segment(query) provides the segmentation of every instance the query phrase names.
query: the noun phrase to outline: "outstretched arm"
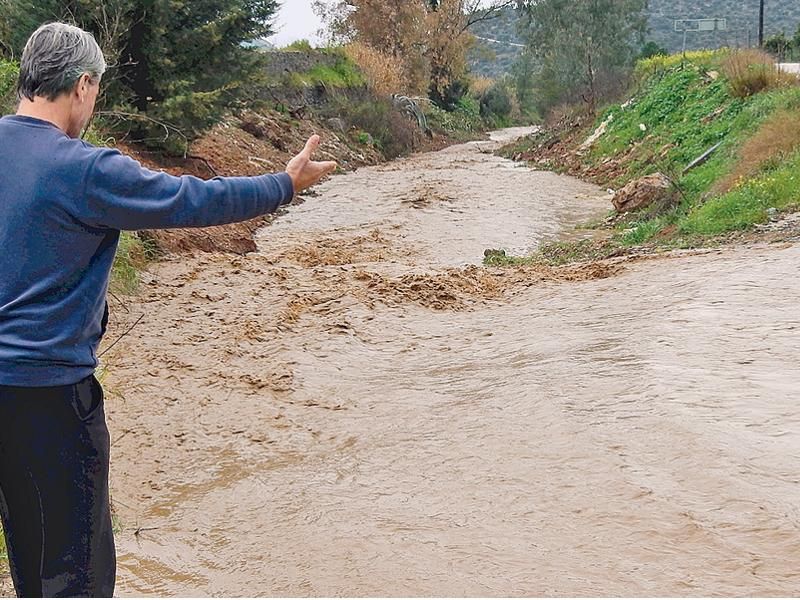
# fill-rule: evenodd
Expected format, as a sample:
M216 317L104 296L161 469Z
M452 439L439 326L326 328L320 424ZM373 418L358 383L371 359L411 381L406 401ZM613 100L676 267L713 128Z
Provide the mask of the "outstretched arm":
M276 211L281 205L289 203L294 194L311 186L336 168L335 162L316 162L311 159L320 142L319 136L312 136L301 153L291 160L283 173L253 177L219 177L206 181L190 176L177 177L143 168L139 163L115 150L103 150L99 152L87 170L85 177L85 192L74 216L89 226L124 230L158 229L212 226L243 221Z

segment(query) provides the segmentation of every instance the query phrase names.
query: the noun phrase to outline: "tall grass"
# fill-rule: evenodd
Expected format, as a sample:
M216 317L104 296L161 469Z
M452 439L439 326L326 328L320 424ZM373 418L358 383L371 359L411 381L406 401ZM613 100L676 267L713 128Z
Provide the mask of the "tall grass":
M737 159L734 168L714 186L714 193L726 193L738 184L754 176L763 169L773 163L784 159L800 147L800 109L795 108L791 109L784 108L777 111L764 122L753 136L746 140L737 152Z
M746 98L764 91L798 84L797 78L792 75L780 71L773 56L763 51L756 49L732 50L722 62L722 70L729 83L732 96L739 98Z
M409 83L405 75L403 63L399 58L383 53L362 43L355 42L348 45L343 49L346 55L361 71L366 79L369 89L378 96L390 96L396 93L407 94Z
M140 281L140 274L149 262L156 258L158 253L155 244L134 233L122 232L118 249L112 270L110 288L114 293L130 294L136 291Z
M0 527L0 577L4 577L8 575L8 557L6 545L5 536L1 525Z

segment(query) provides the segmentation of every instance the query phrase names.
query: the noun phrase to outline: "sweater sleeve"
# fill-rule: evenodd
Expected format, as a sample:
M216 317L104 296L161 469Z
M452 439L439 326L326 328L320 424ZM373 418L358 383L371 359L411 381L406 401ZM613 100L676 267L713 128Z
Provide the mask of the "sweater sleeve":
M275 211L282 205L291 201L293 196L293 184L287 173L250 177L220 177L207 181L191 176L176 177L165 173L148 170L132 159L114 150L100 150L87 170L82 204L79 219L91 226L122 230L160 229L205 227L243 221Z

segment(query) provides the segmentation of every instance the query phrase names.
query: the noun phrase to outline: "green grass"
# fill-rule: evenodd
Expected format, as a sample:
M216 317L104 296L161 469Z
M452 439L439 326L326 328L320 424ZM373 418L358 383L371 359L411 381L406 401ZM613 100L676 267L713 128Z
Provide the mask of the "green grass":
M2 526L0 526L0 577L4 577L8 576L9 572L8 563L8 557L5 538L4 534L2 530Z
M487 251L483 262L485 266L504 267L530 265L561 266L577 262L599 260L609 257L619 252L616 244L604 241L583 240L575 242L553 242L544 244L533 254L521 257L508 255L503 250L493 250Z
M597 117L595 127L613 115L605 133L584 158L586 166L595 166L613 158L623 167L614 177L600 182L618 189L634 179L660 171L671 177L680 189L674 205L660 211L647 209L618 220L610 243L620 248L650 244L669 247L702 245L731 232L747 230L768 220L768 208L780 211L796 210L800 203L800 154L769 163L751 178L728 193L715 193L715 184L732 172L739 159L739 149L773 113L781 110L800 108L800 86L769 90L744 99L734 97L719 67L725 52L688 53L686 62L681 56L657 57L642 62L636 70L642 79L632 100L625 106L614 104ZM591 257L590 246L579 242L560 249L557 255L572 260ZM721 147L706 163L686 173L684 169L696 158L719 142ZM546 138L541 137L504 150L505 155L523 152ZM540 252L539 259L549 259Z
M453 111L446 111L432 104L425 109L429 124L432 128L450 134L466 133L470 134L485 130L487 125L480 116L480 106L474 98L467 96L461 99Z
M692 211L679 221L679 232L689 235L712 236L732 231L745 230L768 220L768 209L772 208L778 210L797 209L800 204L800 153L796 153L786 161L770 170L744 183L726 194L714 198Z
M286 46L280 49L283 51L308 52L315 51L308 39L300 39L302 40L297 40Z
M307 72L301 73L293 73L287 76L289 85L296 87L304 87L309 85L320 84L334 88L358 88L366 85L365 77L353 62L343 56L338 56L336 62L333 66L317 65Z
M113 267L110 286L112 291L116 293L130 294L136 291L140 280L140 272L145 268L147 264L157 256L157 249L153 243L143 239L135 233L122 232L121 238Z
M0 116L14 112L14 108L16 104L16 97L14 90L18 76L19 68L17 63L0 59Z

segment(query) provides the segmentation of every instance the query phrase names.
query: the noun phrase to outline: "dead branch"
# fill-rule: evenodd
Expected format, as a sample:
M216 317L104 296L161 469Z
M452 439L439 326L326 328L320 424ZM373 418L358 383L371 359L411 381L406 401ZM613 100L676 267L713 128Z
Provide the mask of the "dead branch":
M143 319L145 315L143 313L136 321L133 325L132 325L121 335L108 347L99 354L98 353L98 358L102 357L107 353L134 329Z

